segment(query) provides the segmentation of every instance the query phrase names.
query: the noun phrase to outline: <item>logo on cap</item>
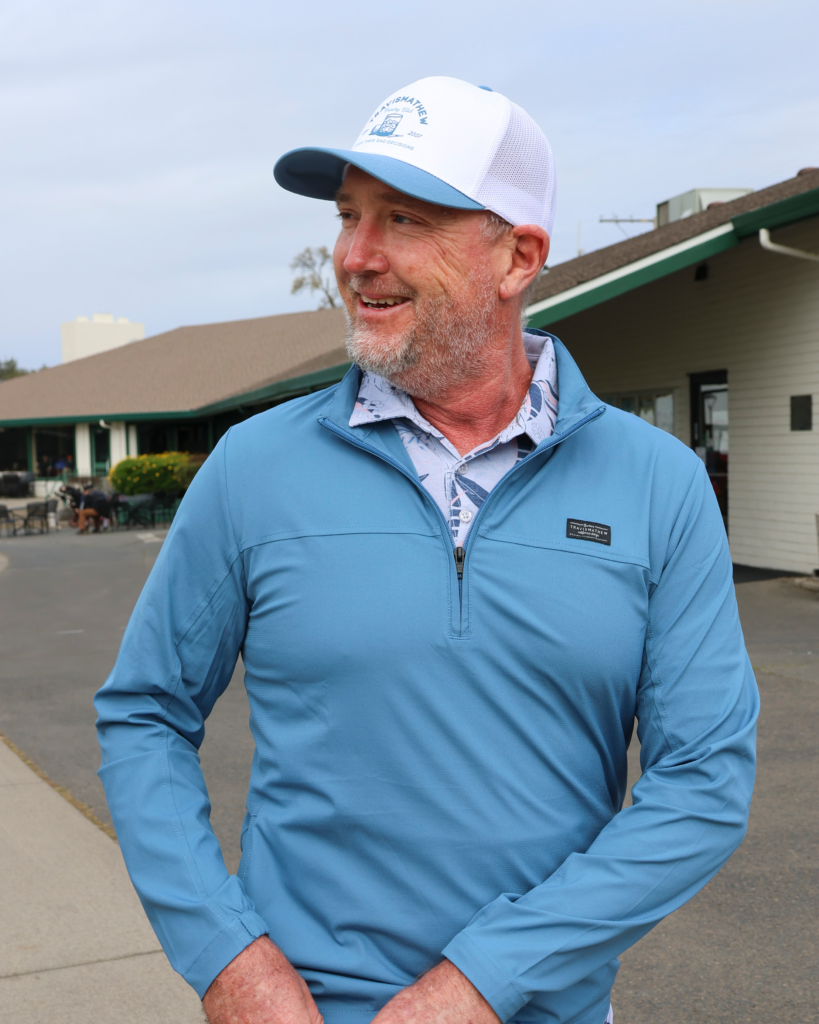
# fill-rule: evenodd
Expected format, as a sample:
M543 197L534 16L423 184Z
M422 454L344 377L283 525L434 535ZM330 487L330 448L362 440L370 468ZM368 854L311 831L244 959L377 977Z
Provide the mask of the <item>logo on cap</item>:
M384 119L381 124L373 128L370 134L380 136L390 136L394 134L404 114L390 111Z

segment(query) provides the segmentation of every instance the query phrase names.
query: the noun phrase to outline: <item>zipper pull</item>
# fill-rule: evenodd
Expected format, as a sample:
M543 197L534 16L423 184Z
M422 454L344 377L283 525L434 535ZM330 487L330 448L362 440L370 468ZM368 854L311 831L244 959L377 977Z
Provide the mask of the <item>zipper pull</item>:
M460 582L462 580L463 576L465 557L465 552L464 548L459 546L454 549L454 555L457 577Z

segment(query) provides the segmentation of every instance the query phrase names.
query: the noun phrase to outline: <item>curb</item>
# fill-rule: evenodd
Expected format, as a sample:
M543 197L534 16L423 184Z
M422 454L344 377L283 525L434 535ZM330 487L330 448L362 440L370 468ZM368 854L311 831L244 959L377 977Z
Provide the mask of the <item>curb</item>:
M42 780L57 792L86 818L95 825L116 843L119 843L114 829L100 820L93 811L91 807L74 797L68 789L56 783L31 759L6 736L0 731L0 740L16 755Z

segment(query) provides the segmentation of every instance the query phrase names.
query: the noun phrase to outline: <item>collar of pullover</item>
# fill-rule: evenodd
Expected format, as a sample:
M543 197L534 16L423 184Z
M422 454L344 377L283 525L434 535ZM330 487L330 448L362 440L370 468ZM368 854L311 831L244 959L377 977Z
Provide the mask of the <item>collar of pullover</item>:
M553 434L558 411L558 390L557 367L552 339L539 333L524 333L523 340L526 354L533 371L533 377L519 410L511 422L491 440L479 446L482 452L526 433L536 445ZM459 458L458 454L441 432L431 425L420 413L409 394L380 376L364 371L362 376L356 403L349 421L351 427L386 420L405 419L416 425L422 431L435 437Z
M560 390L558 413L552 437L540 442L539 447L552 441L557 442L586 420L605 411L605 406L590 390L578 367L563 344L555 336L542 331L528 329L527 334L550 338L553 344ZM351 426L350 421L358 399L363 373L354 363L341 382L333 389L319 419L330 421L342 433L362 441L378 431L380 420ZM389 432L394 433L392 426L388 422Z

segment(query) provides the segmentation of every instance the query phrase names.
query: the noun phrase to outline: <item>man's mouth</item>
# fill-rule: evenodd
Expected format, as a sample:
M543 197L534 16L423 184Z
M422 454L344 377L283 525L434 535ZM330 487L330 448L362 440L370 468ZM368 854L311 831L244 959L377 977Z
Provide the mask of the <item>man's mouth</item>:
M359 298L364 306L371 309L384 309L402 304L409 301L407 296L395 296L369 297L359 293Z

